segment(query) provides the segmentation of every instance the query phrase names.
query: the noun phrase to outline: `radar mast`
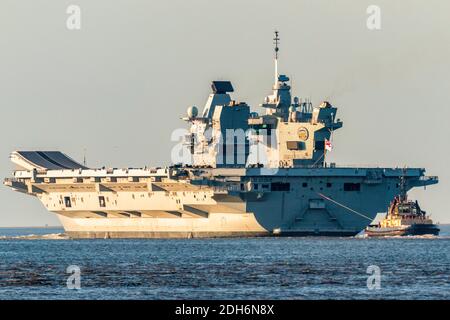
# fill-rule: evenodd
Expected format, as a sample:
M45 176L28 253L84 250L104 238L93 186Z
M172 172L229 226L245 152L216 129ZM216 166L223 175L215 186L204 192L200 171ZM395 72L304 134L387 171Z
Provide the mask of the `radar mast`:
M278 48L279 41L280 39L278 35L279 33L276 29L274 32L275 34L275 38L272 40L274 40L275 48L274 47L275 57L274 61L275 63L275 84L277 83L278 79L278 58L279 46Z

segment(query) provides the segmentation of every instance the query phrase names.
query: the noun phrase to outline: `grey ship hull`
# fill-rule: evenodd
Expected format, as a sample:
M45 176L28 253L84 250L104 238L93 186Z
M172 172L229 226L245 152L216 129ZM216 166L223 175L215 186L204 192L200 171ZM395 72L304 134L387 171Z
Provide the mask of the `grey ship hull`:
M354 236L366 228L373 220L378 213L384 210L394 196L398 193L397 184L398 176L385 177L377 181L366 180L366 169L284 169L280 176L246 175L241 177L235 176L233 180L239 180L239 187L213 194L215 204L211 206L201 204L191 207L198 210L199 217L194 218L174 212L169 216L163 216L143 210L145 217L135 218L96 219L95 224L83 222L66 215L59 216L69 235L74 238L181 238L282 236ZM263 184L269 185L266 191L250 190L239 190L241 185L256 185L258 180L261 189ZM289 191L278 191L271 186L275 183L289 184ZM347 182L360 186L358 190L344 191L344 186ZM362 175L355 175L355 171L360 171ZM288 176L299 172L304 174ZM334 201L326 200L321 195Z
M425 177L423 169L359 168L286 168L277 170L249 168L235 169L230 168L216 169L182 168L144 169L79 169L34 171L16 171L14 179L6 179L4 183L17 191L36 196L48 210L57 214L68 235L74 238L178 238L211 237L278 236L352 236L365 229L379 212L383 211L390 201L399 191L398 180L401 175L405 176L407 189L437 183L437 177Z

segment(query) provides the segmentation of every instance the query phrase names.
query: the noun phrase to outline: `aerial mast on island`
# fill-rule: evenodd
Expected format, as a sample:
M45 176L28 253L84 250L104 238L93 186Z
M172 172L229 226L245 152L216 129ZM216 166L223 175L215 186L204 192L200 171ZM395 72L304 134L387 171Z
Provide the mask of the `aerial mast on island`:
M278 79L278 58L279 46L278 48L279 41L280 39L278 35L280 33L276 30L274 31L275 35L274 41L275 47L274 49L275 53L275 83L277 83Z

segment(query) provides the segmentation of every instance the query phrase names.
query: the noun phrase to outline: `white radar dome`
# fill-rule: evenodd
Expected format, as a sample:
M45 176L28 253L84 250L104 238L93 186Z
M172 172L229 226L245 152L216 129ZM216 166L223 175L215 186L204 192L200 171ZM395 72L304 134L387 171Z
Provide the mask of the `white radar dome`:
M196 118L198 115L198 108L196 106L192 106L188 108L187 113L187 114L189 118Z

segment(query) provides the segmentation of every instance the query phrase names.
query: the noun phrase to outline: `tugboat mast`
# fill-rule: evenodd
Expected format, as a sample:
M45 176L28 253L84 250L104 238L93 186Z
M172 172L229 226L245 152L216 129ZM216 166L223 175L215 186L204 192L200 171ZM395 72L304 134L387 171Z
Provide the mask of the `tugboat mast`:
M400 190L400 201L405 201L407 200L406 183L405 178L406 172L406 168L403 168L402 170L402 174L400 177L400 186L399 184Z

